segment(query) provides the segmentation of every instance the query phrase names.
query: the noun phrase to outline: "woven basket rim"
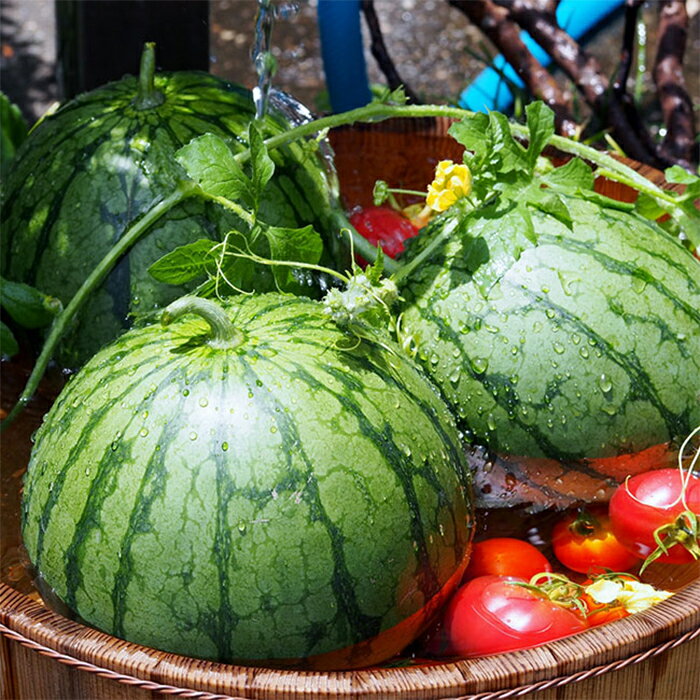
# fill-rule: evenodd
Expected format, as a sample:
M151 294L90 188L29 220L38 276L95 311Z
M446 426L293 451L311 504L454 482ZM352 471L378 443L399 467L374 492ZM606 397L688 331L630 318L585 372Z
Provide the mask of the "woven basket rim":
M513 695L517 689L539 690L581 680L641 661L700 635L700 580L696 580L652 608L607 625L595 627L540 647L488 657L453 661L426 666L384 667L347 671L300 671L243 666L207 661L168 653L127 642L54 613L6 584L0 582L0 633L39 653L75 668L148 690L208 700L227 697L248 698L263 688L270 692L284 692L284 698L341 697L449 698L472 696L489 700ZM494 659L502 661L503 675L494 677ZM612 629L621 643L610 646Z

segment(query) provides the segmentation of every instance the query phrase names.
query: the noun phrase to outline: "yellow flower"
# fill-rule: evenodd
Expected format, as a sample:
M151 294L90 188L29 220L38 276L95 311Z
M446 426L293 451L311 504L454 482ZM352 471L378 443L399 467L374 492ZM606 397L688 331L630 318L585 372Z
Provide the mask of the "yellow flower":
M450 160L444 160L439 162L436 168L434 181L428 186L428 192L426 203L432 210L440 212L445 211L459 199L469 195L472 188L471 172L466 164L456 164Z
M585 587L585 592L598 603L607 604L616 602L623 606L629 613L635 613L646 609L670 597L673 593L657 589L650 585L635 580L621 579L612 580L606 579L600 579Z

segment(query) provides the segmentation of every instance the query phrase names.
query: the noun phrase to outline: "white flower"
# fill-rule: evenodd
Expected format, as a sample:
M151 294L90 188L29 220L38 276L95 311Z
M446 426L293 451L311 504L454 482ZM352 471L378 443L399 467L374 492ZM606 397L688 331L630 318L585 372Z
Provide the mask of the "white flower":
M640 612L670 597L673 593L657 589L651 585L631 579L610 579L602 578L585 587L585 592L596 602L602 604L611 604L616 602L621 605L630 613Z

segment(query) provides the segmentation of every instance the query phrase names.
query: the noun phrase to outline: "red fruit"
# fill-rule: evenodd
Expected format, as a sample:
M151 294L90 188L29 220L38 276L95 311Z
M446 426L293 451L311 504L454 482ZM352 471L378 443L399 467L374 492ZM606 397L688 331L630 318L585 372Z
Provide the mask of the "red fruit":
M516 576L528 580L536 574L544 572L551 572L552 568L548 560L538 549L528 542L514 538L500 537L488 539L477 543L473 546L469 564L465 573L465 580L486 575Z
M404 241L416 235L419 231L410 221L395 210L386 206L372 206L355 211L350 217L350 221L357 231L373 245L382 247L385 254L393 258L404 250Z
M608 569L616 572L629 570L639 563L638 557L627 550L617 539L611 530L610 521L606 507L592 506L579 513L573 512L566 515L555 524L552 533L552 545L554 554L560 562L573 571L588 574L600 573Z
M551 601L545 594L517 584L526 582L520 578L489 575L472 579L460 588L450 601L443 615L440 627L436 628L428 643L428 651L434 655L471 657L529 648L579 632L587 628L586 623L575 613Z

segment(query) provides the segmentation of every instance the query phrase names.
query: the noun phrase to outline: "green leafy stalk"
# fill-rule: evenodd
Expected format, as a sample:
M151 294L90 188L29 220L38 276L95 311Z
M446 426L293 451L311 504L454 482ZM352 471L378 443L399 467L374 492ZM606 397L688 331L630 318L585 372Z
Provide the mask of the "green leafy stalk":
M477 113L445 105L398 105L378 103L371 103L365 106L305 123L264 141L269 150L303 137L311 136L320 131L359 122L369 122L398 117L444 117L456 119L473 118ZM551 135L546 143L540 144L552 146L565 153L579 157L595 164L599 169L598 174L631 187L642 193L654 198L665 211L669 212L676 206L676 197L665 191L636 171L607 154L580 142L556 135ZM507 120L507 126L511 134L520 138L529 139L531 135L527 126ZM233 156L241 164L251 157L250 149Z
M197 315L206 321L210 327L210 336L207 342L211 347L226 349L232 349L241 345L245 339L243 333L235 327L222 307L214 301L194 296L186 296L173 301L163 312L161 320L162 326L167 326L175 320L187 314Z
M145 44L141 57L139 78L137 95L133 101L133 106L140 111L154 108L162 104L165 100L164 94L155 88L155 43L149 42Z
M196 192L197 185L186 180L168 197L155 206L142 218L132 225L92 271L65 308L56 318L53 324L20 398L0 426L0 430L6 429L23 409L34 394L58 343L78 312L114 267L120 258L161 218L175 206Z

